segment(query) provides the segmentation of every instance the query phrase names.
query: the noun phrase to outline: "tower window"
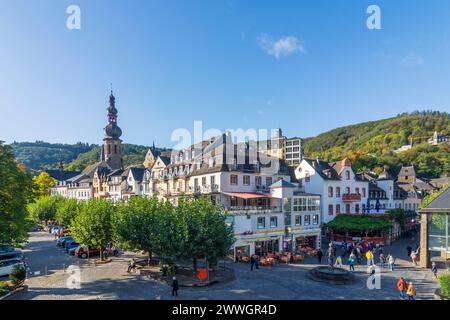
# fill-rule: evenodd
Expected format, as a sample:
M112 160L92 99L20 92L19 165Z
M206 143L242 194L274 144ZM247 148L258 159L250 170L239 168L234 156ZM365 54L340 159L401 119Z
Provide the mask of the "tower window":
M114 153L117 154L117 145L114 145Z
M111 147L108 143L108 154L111 154Z

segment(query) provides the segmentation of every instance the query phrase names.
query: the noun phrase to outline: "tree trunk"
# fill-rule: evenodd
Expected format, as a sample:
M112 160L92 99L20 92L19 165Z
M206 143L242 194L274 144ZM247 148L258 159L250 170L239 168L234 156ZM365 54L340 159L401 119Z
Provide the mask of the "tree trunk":
M193 269L196 275L197 271L197 258L193 258Z
M103 253L103 249L104 248L100 247L100 260L103 261L104 260Z
M150 251L152 250L148 251L148 266L150 266L152 257L152 251Z

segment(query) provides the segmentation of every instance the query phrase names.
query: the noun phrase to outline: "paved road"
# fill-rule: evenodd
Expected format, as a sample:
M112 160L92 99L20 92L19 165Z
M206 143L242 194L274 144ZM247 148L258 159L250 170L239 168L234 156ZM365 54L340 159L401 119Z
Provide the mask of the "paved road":
M397 257L398 269L393 272L383 270L381 276L381 289L369 290L366 285L367 275L365 266L357 266L356 281L348 285L331 285L310 280L306 272L317 265L310 263L304 263L297 265L278 265L274 267L262 267L256 271L250 271L249 265L227 262L228 266L234 268L236 273L236 280L228 283L214 285L208 288L180 288L178 299L286 299L290 300L301 299L370 299L387 300L398 299L396 284L398 277L402 276L406 279L414 281L417 287L418 299L433 299L433 292L439 286L430 271L412 267L406 255L407 240L401 240L385 250ZM135 274L125 273L130 256L126 255L114 259L111 263L96 266L91 262L68 256L60 249L56 248L54 240L45 232L32 233L26 252L32 272L40 271L40 275L30 277L27 281L29 291L15 297L19 299L174 299L170 296L171 291L168 286ZM79 263L81 270L81 289L67 289L67 281L69 274L63 271L63 267ZM47 266L47 276L44 274Z

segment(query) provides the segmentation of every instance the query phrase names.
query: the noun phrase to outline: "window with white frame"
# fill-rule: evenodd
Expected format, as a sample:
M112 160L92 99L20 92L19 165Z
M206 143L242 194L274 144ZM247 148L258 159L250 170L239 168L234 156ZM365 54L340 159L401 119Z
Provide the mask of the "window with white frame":
M250 176L248 175L244 175L243 178L243 185L250 185Z
M258 217L257 220L257 227L258 229L262 229L265 228L265 217Z
M270 227L272 228L276 228L277 226L277 218L276 216L272 216L271 218L270 216Z
M297 226L301 226L302 224L302 216L300 215L296 215L295 218L295 225Z

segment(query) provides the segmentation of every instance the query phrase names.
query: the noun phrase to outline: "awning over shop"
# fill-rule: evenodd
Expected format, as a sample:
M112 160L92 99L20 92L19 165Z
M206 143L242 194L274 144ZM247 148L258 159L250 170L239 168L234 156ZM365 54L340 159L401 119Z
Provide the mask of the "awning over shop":
M253 192L224 192L222 193L228 196L240 198L245 199L249 199L266 198L270 198L272 197L268 194L265 194Z

